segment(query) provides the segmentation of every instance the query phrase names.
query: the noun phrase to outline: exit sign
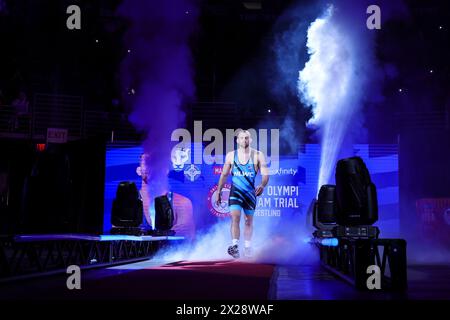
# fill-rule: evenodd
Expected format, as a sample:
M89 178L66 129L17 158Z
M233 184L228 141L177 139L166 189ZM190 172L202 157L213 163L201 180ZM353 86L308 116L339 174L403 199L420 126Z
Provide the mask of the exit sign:
M47 143L67 143L68 131L67 129L55 128L48 128L47 131Z

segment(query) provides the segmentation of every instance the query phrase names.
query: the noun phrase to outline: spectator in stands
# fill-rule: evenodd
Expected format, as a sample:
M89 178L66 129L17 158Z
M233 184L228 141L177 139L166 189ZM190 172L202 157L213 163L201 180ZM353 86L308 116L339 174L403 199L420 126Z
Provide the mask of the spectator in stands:
M15 115L14 116L13 127L16 131L19 127L19 126L21 119L26 118L29 116L29 102L26 95L24 91L20 91L18 97L12 101L11 105L14 110Z
M1 131L8 130L12 130L15 121L14 116L12 116L13 112L12 112L10 104L3 92L5 92L4 91L0 89L0 129Z
M26 95L25 92L21 91L20 92L18 96L14 101L13 99L12 106L14 107L17 114L26 114L28 113L29 103Z

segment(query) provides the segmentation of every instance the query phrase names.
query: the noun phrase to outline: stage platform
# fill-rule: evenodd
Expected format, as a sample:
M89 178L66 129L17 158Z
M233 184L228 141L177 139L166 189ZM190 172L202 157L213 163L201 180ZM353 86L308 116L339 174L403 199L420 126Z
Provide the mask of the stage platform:
M76 234L32 234L28 235L18 235L13 237L15 242L31 242L48 241L71 240L103 241L122 241L126 240L131 241L151 241L174 240L184 240L184 237L174 236L143 236L121 235L98 235Z
M102 267L147 259L152 256L161 248L182 243L186 239L181 236L159 236L107 235L73 234L24 234L12 236L0 236L0 282L8 281L56 273L65 273L68 266L76 265L82 268Z

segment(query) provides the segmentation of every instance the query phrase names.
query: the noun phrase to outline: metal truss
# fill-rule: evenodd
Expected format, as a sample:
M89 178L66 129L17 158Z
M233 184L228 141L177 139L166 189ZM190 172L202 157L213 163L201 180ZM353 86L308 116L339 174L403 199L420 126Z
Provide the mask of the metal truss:
M372 265L378 266L380 270L381 282L381 289L389 291L404 291L407 287L406 241L402 239L362 239L340 238L337 246L326 246L319 244L320 258L322 265L328 270L337 275L361 290L368 290L367 279L373 273L368 273L367 268Z
M97 267L143 260L150 258L157 251L161 248L180 241L183 239L169 240L169 237L161 237L157 240L141 240L137 241L131 240L87 240L82 238L26 241L20 242L16 241L11 237L0 237L0 282L10 280L17 278L24 278L35 275L65 272L68 266L73 265L77 265L82 268Z

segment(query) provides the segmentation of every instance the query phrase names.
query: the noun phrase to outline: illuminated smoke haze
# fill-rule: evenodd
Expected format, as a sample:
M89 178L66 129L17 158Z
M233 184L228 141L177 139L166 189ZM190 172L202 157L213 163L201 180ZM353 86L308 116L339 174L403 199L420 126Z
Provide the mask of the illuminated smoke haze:
M311 234L305 226L302 221L290 221L289 226L277 226L278 222L277 218L273 217L255 217L254 232L252 240L253 256L250 258L242 258L244 246L243 230L244 226L244 218L242 215L241 220L241 237L240 241L241 259L238 261L265 263L290 264L312 264L318 262L318 258L317 249L309 241L311 238ZM227 254L227 248L231 244L230 227L231 220L228 217L213 226L203 234L198 234L195 242L190 245L183 246L176 248L169 248L166 250L160 250L155 258L164 261L180 261L184 260L195 261L222 260L234 259Z
M312 108L313 116L308 122L308 126L316 129L319 136L321 147L321 160L318 187L331 181L337 159L341 155L345 153L344 141L350 147L354 141L364 142L366 134L363 126L364 122L363 108L365 101L377 95L376 91L378 87L375 83L379 78L375 56L375 32L366 28L366 11L367 5L342 1L328 6L322 16L316 19L310 26L307 33L307 45L309 58L304 67L299 73L298 82L298 90L301 101Z
M182 110L183 104L193 98L195 93L194 72L192 65L192 55L189 42L197 27L198 9L195 0L142 1L132 0L124 0L118 9L118 14L126 19L129 24L124 40L125 44L130 51L122 62L120 75L122 86L127 89L126 101L131 110L130 120L136 128L143 131L146 135L146 139L144 143L144 151L148 154L147 167L149 171L149 188L152 197L166 193L168 189L168 181L167 176L170 166L171 150L173 146L171 142L171 134L174 129L184 126L185 115Z

